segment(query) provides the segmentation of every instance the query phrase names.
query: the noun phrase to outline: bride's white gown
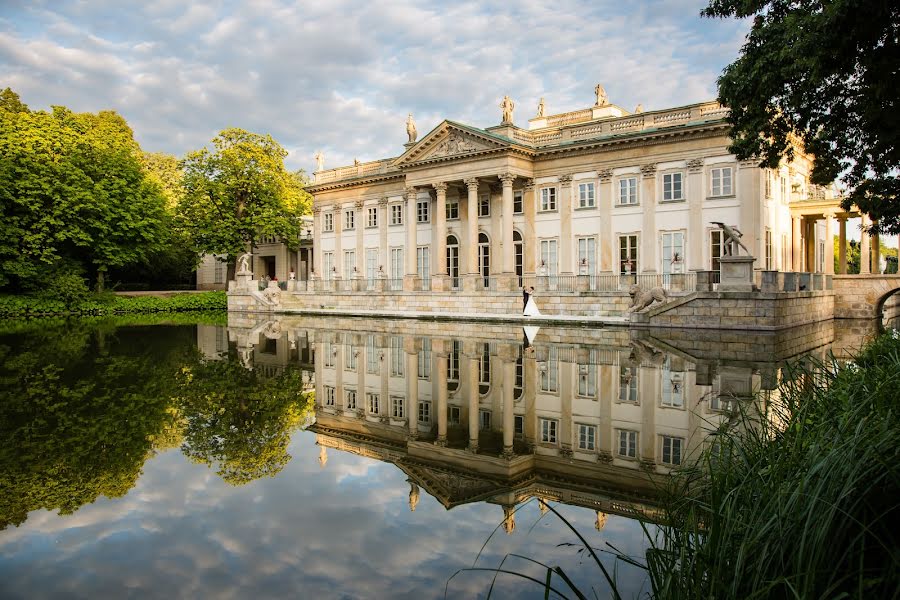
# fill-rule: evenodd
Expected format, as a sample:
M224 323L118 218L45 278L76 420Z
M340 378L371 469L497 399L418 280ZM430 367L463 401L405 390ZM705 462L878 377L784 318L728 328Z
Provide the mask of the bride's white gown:
M523 316L540 316L541 314L534 301L533 296L530 296L526 304L525 308L523 312Z

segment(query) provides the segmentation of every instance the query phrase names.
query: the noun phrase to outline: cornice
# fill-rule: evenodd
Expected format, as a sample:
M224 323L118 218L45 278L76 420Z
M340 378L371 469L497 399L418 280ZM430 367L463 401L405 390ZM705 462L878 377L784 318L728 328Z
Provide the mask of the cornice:
M313 194L320 192L352 187L363 184L369 184L405 178L405 173L398 171L396 172L370 175L319 184L311 185L304 189L310 193Z

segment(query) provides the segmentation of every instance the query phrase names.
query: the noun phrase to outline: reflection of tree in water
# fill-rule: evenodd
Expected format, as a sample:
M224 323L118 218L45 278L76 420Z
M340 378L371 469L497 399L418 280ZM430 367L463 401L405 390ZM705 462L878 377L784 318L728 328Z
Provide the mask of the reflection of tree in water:
M275 476L290 460L287 448L292 434L302 423L312 408L311 395L302 393L301 371L287 368L281 376L270 379L261 378L257 372L244 369L236 355L230 355L227 360L200 361L182 369L179 379L178 403L185 422L182 450L192 461L217 467L218 474L230 484L241 485L265 476Z
M31 510L44 509L69 514L102 496L113 498L124 496L135 484L145 461L155 453L179 446L194 461L218 465L220 476L237 485L279 471L289 459L287 442L310 406L300 393L300 374L289 369L280 378L266 381L242 369L235 354L225 360L204 362L196 349L195 327L117 327L115 322L90 323L72 321L14 331L16 335L0 335L0 465L0 529L24 522Z

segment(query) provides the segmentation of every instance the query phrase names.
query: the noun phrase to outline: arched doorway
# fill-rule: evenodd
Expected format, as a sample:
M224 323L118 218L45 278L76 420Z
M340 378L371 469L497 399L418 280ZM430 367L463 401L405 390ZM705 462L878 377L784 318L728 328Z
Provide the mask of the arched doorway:
M524 263L524 245L522 236L520 232L514 229L513 234L514 249L515 259L515 270L518 280L518 287L522 287L524 285L523 281Z
M481 232L478 236L478 264L479 272L482 277L482 284L484 288L489 288L490 284L490 239L485 233Z
M447 273L450 279L451 289L458 290L460 286L459 259L459 243L457 238L452 234L447 236L446 243L446 261Z

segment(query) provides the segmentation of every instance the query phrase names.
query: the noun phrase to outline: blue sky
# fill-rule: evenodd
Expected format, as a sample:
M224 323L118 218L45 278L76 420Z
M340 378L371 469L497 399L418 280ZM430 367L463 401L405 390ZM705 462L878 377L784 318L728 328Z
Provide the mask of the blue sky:
M116 110L128 120L144 149L180 155L203 146L221 129L234 126L272 135L289 151L288 167L312 170L314 152L324 151L327 167L398 155L404 149L406 113L413 113L421 136L446 117L483 127L500 123L499 102L506 93L516 102L515 121L525 127L541 96L552 114L592 105L594 84L603 83L612 102L630 109L641 102L646 111L713 99L717 75L737 54L750 24L746 21L700 19L703 0L652 2L537 0L465 3L408 1L364 2L288 2L264 0L242 2L158 0L152 2L4 0L0 5L0 87L12 86L33 109L60 103L78 111Z

